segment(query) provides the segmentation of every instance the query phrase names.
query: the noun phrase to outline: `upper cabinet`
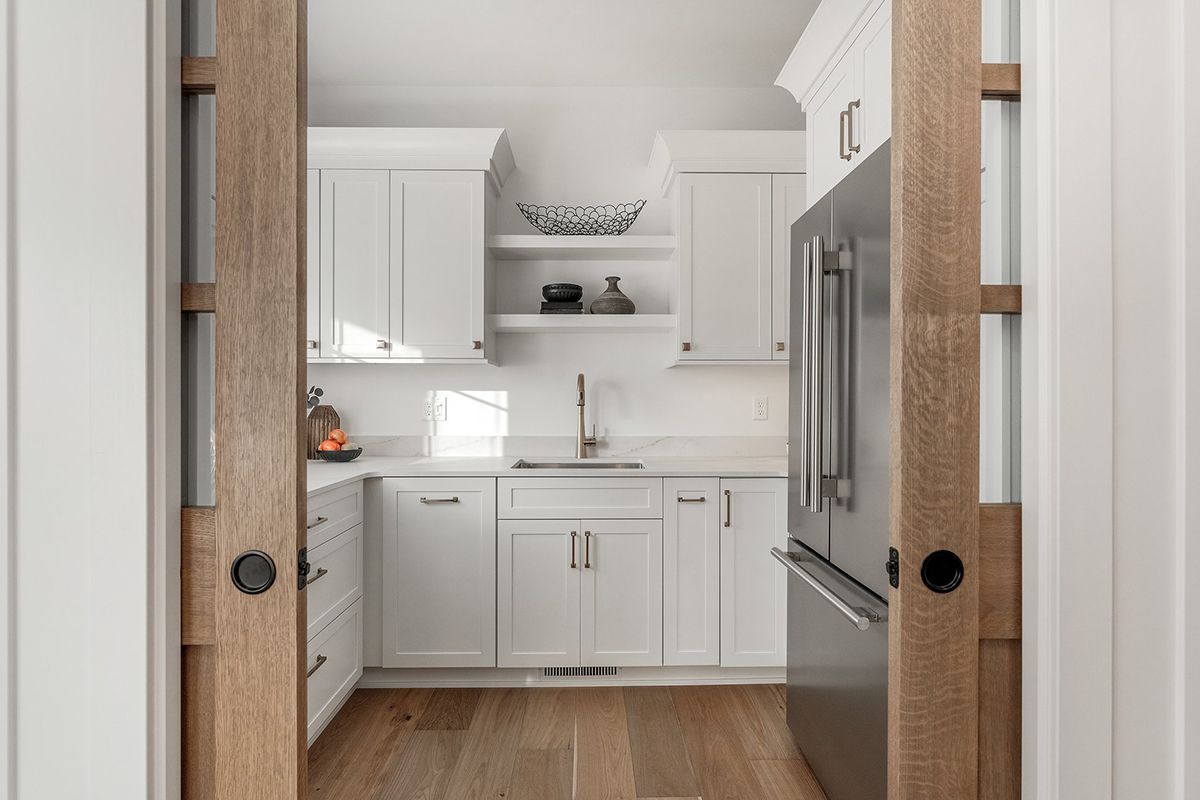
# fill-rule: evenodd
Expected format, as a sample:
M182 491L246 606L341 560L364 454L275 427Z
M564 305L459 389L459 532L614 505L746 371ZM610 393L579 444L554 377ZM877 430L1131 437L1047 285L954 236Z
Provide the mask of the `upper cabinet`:
M790 225L804 209L805 132L794 131L660 131L649 163L652 174L660 178L664 195L675 204L673 217L679 244L675 259L677 281L672 285L672 312L678 316L677 336L671 345L673 365L786 363L790 350L787 318L790 264Z
M825 0L818 9L775 83L789 90L801 104L807 116L807 196L809 205L822 197L891 135L891 4L890 0Z
M409 363L490 363L486 319L493 306L492 257L487 248L497 194L514 165L505 131L498 129L313 128L309 130L309 318L307 350L310 360Z

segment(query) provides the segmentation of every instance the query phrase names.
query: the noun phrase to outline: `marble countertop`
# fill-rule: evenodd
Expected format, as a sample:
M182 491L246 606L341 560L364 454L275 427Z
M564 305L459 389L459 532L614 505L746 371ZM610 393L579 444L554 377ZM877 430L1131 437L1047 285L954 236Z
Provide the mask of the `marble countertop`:
M367 478L382 477L700 477L759 478L787 477L787 459L781 456L765 457L728 456L722 457L663 456L634 458L600 459L596 460L634 460L643 462L645 469L617 470L559 469L511 469L521 456L458 457L440 456L364 456L348 463L308 462L307 473L308 495L313 494ZM527 459L533 461L568 461L573 459L541 456Z

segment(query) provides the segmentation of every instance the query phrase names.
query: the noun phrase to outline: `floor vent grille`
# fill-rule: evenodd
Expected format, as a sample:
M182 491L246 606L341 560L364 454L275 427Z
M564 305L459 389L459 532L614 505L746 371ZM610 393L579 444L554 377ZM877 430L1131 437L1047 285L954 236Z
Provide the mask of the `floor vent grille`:
M618 675L619 668L615 667L545 667L543 670L543 677L599 677L606 676L610 677Z

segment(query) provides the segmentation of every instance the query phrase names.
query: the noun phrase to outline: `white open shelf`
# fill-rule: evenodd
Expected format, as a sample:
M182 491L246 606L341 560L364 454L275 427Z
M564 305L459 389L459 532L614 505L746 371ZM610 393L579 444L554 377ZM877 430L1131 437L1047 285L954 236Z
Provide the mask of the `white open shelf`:
M495 314L488 317L490 329L499 333L552 333L597 332L634 333L671 331L677 326L676 315L666 314L597 315L587 314L569 315L547 314Z
M531 235L493 235L488 237L488 246L494 257L502 261L529 260L654 261L665 261L671 258L677 248L677 239L674 235L612 236L548 236L535 234Z

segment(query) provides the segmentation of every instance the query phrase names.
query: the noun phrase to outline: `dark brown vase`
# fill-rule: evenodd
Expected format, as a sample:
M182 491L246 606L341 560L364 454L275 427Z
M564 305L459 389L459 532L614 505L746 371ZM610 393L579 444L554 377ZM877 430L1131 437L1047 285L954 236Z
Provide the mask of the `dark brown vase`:
M331 405L317 405L309 414L307 419L308 429L307 458L312 461L317 459L316 451L319 445L328 438L329 433L333 430L341 427L340 418Z
M611 276L604 279L608 282L608 288L592 302L589 309L591 314L634 314L636 305L618 288L619 277Z

